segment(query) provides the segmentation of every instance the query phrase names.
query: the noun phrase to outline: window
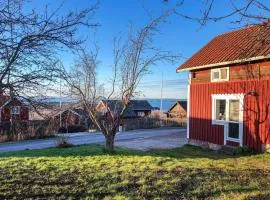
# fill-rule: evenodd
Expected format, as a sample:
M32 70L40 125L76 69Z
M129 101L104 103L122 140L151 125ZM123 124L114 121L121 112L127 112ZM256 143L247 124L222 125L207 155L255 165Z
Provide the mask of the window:
M244 95L242 94L214 94L216 95L212 95L212 124L223 125L224 125L224 132L225 136L224 140L225 140L224 144L226 144L227 139L228 140L242 143L243 117L243 108L242 110Z
M20 106L15 106L11 107L11 114L17 115L20 114Z
M240 99L230 99L230 97L226 97L222 96L218 97L213 98L213 120L222 121L238 122L240 119Z
M232 122L228 123L229 127L228 125L229 128L228 133L228 137L231 138L235 139L239 139L239 123L230 123Z
M192 79L195 79L196 77L196 72L192 72L191 75L192 75Z
M229 127L228 136L229 138L238 139L239 137L239 125L240 107L240 101L238 100L229 100Z
M137 115L141 117L144 117L145 115L146 114L142 111L139 111L138 113L137 111Z
M229 68L227 67L223 68L221 68L213 69L211 71L211 81L213 82L224 81L228 81L229 79Z
M226 100L216 100L216 111L215 120L226 120Z
M238 122L239 120L240 107L240 103L239 100L229 100L229 121L231 121Z

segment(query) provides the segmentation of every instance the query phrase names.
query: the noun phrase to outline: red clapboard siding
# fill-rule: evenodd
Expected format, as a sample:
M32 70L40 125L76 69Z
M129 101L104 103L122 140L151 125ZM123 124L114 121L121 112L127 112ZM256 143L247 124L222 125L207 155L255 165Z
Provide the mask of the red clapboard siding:
M11 117L10 112L10 108L8 107L4 107L6 108L2 109L1 118L2 121L6 121L10 120Z
M270 87L269 89L270 82L269 78L264 80L235 81L216 83L190 84L190 111L189 115L190 119L190 131L189 135L191 139L200 140L222 145L224 140L224 131L222 125L212 125L212 101L211 94L227 94L242 93L246 94L244 100L244 119L243 138L243 145L246 145L253 149L260 151L261 149L261 144L270 143ZM254 123L255 119L260 119L259 131L259 135L256 136L256 133ZM258 97L247 94L255 90L258 94Z
M21 114L20 119L23 120L28 120L29 112L28 114L29 110L28 107L22 107L21 109L21 113L20 116Z

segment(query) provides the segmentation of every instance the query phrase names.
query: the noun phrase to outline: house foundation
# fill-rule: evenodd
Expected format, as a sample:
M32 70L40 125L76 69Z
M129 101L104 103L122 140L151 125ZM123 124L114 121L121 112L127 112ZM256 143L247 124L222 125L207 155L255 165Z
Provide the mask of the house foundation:
M217 151L221 149L222 147L222 145L220 145L204 141L197 140L193 139L189 139L188 144L201 147L204 148L208 148L212 150Z
M269 152L270 154L270 144L262 144L262 152Z

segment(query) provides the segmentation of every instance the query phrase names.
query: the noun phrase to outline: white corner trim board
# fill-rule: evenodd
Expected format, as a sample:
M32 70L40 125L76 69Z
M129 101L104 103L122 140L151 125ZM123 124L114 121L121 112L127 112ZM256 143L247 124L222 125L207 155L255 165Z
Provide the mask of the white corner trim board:
M189 135L190 127L189 129L190 117L190 84L188 84L187 93L187 139L189 139Z

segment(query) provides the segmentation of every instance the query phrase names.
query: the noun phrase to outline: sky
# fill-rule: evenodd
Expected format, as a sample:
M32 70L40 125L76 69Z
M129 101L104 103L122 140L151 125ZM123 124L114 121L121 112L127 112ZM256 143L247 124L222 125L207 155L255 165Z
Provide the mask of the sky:
M185 99L187 94L187 83L188 76L187 72L176 73L176 68L201 48L214 37L227 31L230 31L240 26L231 23L233 18L215 22L210 22L203 26L194 21L186 19L176 15L171 15L165 24L162 24L160 30L162 34L155 38L155 45L165 50L171 51L180 56L179 60L174 64L161 63L155 66L150 67L151 73L145 76L141 82L138 89L140 92L140 98L160 98L161 94L161 84L163 75L163 98L170 98ZM99 0L99 6L93 19L93 23L99 23L100 27L93 29L86 29L84 28L80 30L79 37L88 38L87 47L91 48L94 34L100 49L99 58L100 63L98 73L100 80L106 83L110 74L110 66L112 63L112 42L115 35L123 35L127 32L129 23L132 22L135 26L140 27L146 24L150 21L149 12L153 16L158 16L163 12L173 7L180 0L168 0L166 3L161 0ZM198 16L202 13L200 11L204 5L201 0L188 0L185 4L177 9L182 13L192 16ZM66 0L64 7L61 10L62 13L70 9L77 10L91 5L96 1L88 0ZM213 14L224 13L231 8L227 0L221 0L213 6ZM41 5L40 0L32 0L31 6L40 8L47 3L50 9L59 5L61 1L51 0L43 0ZM72 66L74 58L72 54L66 53L61 55L61 59L65 66Z

